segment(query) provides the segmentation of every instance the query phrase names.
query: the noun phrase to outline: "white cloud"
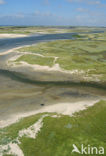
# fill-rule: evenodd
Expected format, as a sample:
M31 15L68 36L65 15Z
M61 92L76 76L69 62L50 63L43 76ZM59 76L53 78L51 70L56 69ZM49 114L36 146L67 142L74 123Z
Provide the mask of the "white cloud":
M50 1L48 0L42 0L42 5L45 6L49 6L50 5Z
M101 5L102 4L101 0L67 0L68 2L73 3L83 3L91 5Z
M93 12L88 11L88 13L82 14L80 14L75 17L75 21L76 21L78 25L82 25L85 26L83 25L87 26L85 25L90 26L106 26L105 22L106 24L106 19L104 15L104 14L98 12L92 11Z
M37 16L39 16L41 14L40 11L35 11L34 15Z
M51 12L47 11L36 10L35 12L31 13L23 13L9 14L6 15L0 14L0 23L3 23L3 25L9 25L7 24L14 25L74 25L97 26L106 26L106 21L105 14L104 12L100 12L94 9L93 11L92 9L85 7L80 7L75 10L76 11L78 11L77 14L68 16L67 17L61 16Z
M32 15L37 16L43 16L47 17L56 16L56 15L50 12L46 12L34 11L36 12Z
M18 19L16 18L20 19L25 17L26 16L22 13L16 13L18 14L10 15L0 15L0 18L7 18Z
M25 15L22 13L18 13L16 14L12 17L20 18L24 18Z
M83 2L83 0L68 0L66 1L73 2Z
M5 4L5 1L4 0L0 0L0 5Z
M44 4L47 5L49 5L49 0L44 0Z
M83 8L77 8L77 11L83 13L88 12L90 10Z

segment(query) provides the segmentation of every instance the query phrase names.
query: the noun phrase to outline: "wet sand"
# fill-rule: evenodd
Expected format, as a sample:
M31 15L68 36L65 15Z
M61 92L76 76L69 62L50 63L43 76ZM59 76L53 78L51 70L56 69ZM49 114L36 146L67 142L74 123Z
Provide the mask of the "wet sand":
M70 103L70 107L74 107L71 104L82 102L83 104L84 100L86 106L86 102L90 102L99 100L104 99L105 95L105 94L104 90L80 85L70 84L64 84L56 85L58 84L47 82L49 83L37 83L37 81L27 81L23 78L16 75L15 75L13 71L12 73L4 70L0 70L0 126L6 125L7 123L9 124L8 119L11 123L13 121L16 116L21 117L22 117L24 113L28 114L34 111L36 112L36 111L51 105L61 104L66 103ZM26 79L29 80L29 79L30 78Z
M12 123L16 116L21 117L23 116L23 114L31 115L31 112L35 112L42 109L43 107L46 111L45 107L46 108L57 104L65 104L73 108L74 104L76 108L80 104L88 103L91 104L92 102L102 100L100 99L105 99L105 89L95 84L84 83L80 83L80 77L76 76L77 75L72 76L69 74L58 72L53 71L49 72L42 71L35 71L31 68L25 67L9 67L7 64L8 59L9 59L17 54L12 52L7 54L3 55L0 56L0 127L2 127L9 124L9 122Z

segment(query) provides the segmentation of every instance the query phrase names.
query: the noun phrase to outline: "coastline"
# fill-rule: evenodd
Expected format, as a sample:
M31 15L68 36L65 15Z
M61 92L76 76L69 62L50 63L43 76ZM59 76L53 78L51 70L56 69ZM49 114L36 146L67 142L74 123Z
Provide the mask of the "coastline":
M40 108L34 111L24 113L20 114L19 113L15 115L11 115L11 119L5 121L1 120L0 123L0 128L2 128L10 125L18 121L22 118L26 117L40 113L49 112L54 112L66 115L72 115L74 113L87 108L87 107L92 106L97 102L100 100L101 100L101 98L97 98L97 100L93 100L93 99L90 101L86 100L88 101L83 101L83 100L79 102L77 102L79 101L75 102L71 103L73 102L56 103L52 104L48 106L44 106L44 107L40 109ZM50 74L51 74L50 72L56 72L56 71L64 74L64 77L66 73L66 77L67 79L71 78L67 76L70 76L72 74L79 74L77 72L74 73L74 71L70 72L72 71L66 71L61 69L58 65L54 64L54 67L50 67L46 66L47 67L43 66L45 67L38 65L31 65L24 62L22 62L24 63L20 65L12 68L11 67L10 65L10 70L13 69L17 71L18 71L16 67L23 68L21 69L27 68L25 69L29 68L30 71L30 66L35 72L39 71L39 72L43 71L44 72L48 72ZM22 47L26 47L30 45L25 45L27 46L23 46L11 49L5 52L1 53L0 54L1 56L6 55L10 53L13 53L15 49L16 50ZM6 62L6 63L8 67L9 67L7 63L7 62L12 59L11 58L13 58L12 56L9 60L8 58ZM75 78L75 75L74 76L72 79ZM82 71L80 74L83 74ZM47 76L50 78L49 76L51 75ZM13 56L15 57L17 56ZM18 55L18 52L17 53ZM26 72L27 74L27 71ZM42 76L42 73L41 74ZM39 74L38 75L39 77ZM80 80L80 77L79 78Z
M14 38L21 37L25 37L29 35L21 34L14 34L2 33L4 34L0 33L0 39L9 38Z
M28 45L23 45L25 46L21 46L14 48L11 49L3 52L0 52L0 56L1 56L11 53L15 50L25 47L30 46Z
M87 109L87 108L92 106L98 102L100 101L98 100L91 100L93 101L89 100L91 101L86 100L88 101L84 101L69 103L61 103L53 104L48 106L44 106L43 108L33 111L25 113L14 115L12 116L11 114L11 118L7 120L3 121L2 119L0 122L0 128L3 128L11 125L17 122L23 118L34 115L41 113L56 113L66 115L72 116L75 112L79 112L79 111Z

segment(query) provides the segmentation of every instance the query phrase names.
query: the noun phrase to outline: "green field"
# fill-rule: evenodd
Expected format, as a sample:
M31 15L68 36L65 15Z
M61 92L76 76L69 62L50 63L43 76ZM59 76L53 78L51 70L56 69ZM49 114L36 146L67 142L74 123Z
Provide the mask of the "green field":
M28 55L25 55L19 58L16 62L19 61L17 62L24 61L30 64L35 64L36 61L36 64L43 65L41 66L45 65L43 66L47 65L51 67L53 64L53 60L55 59L51 58L45 57L44 58L39 56L31 55L32 54Z
M72 149L72 145L75 144L80 150L81 144L84 144L84 146L88 146L89 145L93 147L97 147L99 148L101 146L105 148L106 146L106 134L105 136L106 128L106 122L105 118L106 106L106 101L101 101L92 106L85 110L74 114L74 116L70 117L71 116L60 115L60 117L52 117L53 114L47 114L50 116L45 117L43 120L43 125L39 132L38 133L35 139L27 136L19 137L20 144L19 145L25 156L36 156L34 155L41 156L69 156L67 155L76 156L80 154L75 153L71 153ZM20 130L28 128L30 126L36 122L37 122L40 117L45 114L44 112L44 114L40 114L25 118L18 122L10 126L3 129L0 129L0 144L2 145L6 145L10 142L12 141L14 143L18 144L16 139L18 136ZM6 150L3 151L3 153L8 155ZM92 156L96 156L95 152ZM87 154L90 156L92 155Z
M59 64L60 67L65 70L71 71L73 70L84 71L84 76L88 77L92 77L92 81L93 81L93 77L95 77L99 79L101 81L105 81L106 77L106 39L105 41L106 34L102 34L102 39L95 39L95 35L92 34L92 38L91 40L87 40L89 39L89 35L86 35L86 40L84 35L83 38L78 38L75 40L69 40L55 41L44 43L40 43L36 45L31 46L22 48L17 51L22 52L26 52L28 53L24 55L17 59L16 62L24 61L30 64L46 65L50 67L54 65L54 61L55 57L58 57L56 61L55 60L55 64ZM40 57L36 56L36 54L40 54L44 56L43 58L39 56ZM29 55L28 52L31 52ZM52 58L50 57L54 57L54 59ZM101 36L101 34L98 35Z
M80 100L86 97L87 101L91 98L99 99L100 101L91 107L89 107L84 110L74 113L72 116L54 113L49 113L45 112L31 116L25 117L14 123L4 128L0 128L0 156L14 156L18 154L17 149L12 153L14 146L18 148L23 154L18 156L77 156L82 155L77 153L72 153L73 145L74 143L80 151L82 143L86 147L90 146L99 148L100 147L106 148L106 121L105 117L106 113L106 102L104 98L106 85L106 33L82 33L72 36L75 38L72 40L59 40L47 42L39 43L35 45L28 46L14 50L17 57L16 60L12 59L8 60L8 64L9 70L13 69L13 72L9 73L11 77L10 77L14 82L12 85L8 83L8 87L12 90L13 94L5 93L9 101L18 99L18 98L23 100L22 105L27 110L28 105L26 100L27 95L32 101L28 101L31 106L38 104L40 98L42 98L42 104L46 104L52 97L54 101L56 100L60 100L59 104L63 102L64 94L69 102L74 98L77 102L78 97ZM29 34L39 32L46 33L69 32L84 32L88 32L93 31L93 28L79 27L68 28L48 27L4 27L0 27L0 33L5 32L14 33L21 33L21 32ZM21 83L25 82L24 86L33 85L33 87L38 87L42 87L41 93L39 89L31 90L32 86L29 86L28 90L21 90L20 94L15 95L19 90L14 93L15 80L20 81ZM29 75L26 74L27 71L25 67L25 75L18 72L18 68L14 68L14 65L20 69L23 62L29 64L29 66L34 67L34 71L30 73L29 68L28 73ZM42 66L48 66L48 68L55 69L51 67L60 67L58 71L63 71L62 74L52 71L47 70L46 74L46 67L41 73L35 70L37 67L33 65L40 65L43 70ZM62 75L62 81L58 80L57 79L58 74ZM68 86L73 92L69 91L65 91L65 86ZM55 87L60 85L63 94ZM78 94L76 91L76 85L78 88ZM79 94L81 90L85 94ZM94 151L93 156L98 155ZM44 73L45 78L43 81L42 79ZM82 154L90 156L92 154ZM36 79L37 73L39 79ZM49 104L52 104L52 101L49 101ZM35 135L36 129L37 129L36 138ZM3 103L3 107L5 107L5 103ZM16 108L16 113L19 113ZM23 72L24 67L23 65L22 72ZM16 87L20 89L20 86ZM41 96L44 94L45 97ZM32 73L31 80L30 77ZM6 92L8 92L6 87ZM63 97L59 99L62 95ZM39 123L40 119L42 121ZM56 91L56 94L53 93ZM89 91L89 94L86 93ZM45 88L43 88L44 84Z
M13 33L18 34L31 34L38 33L49 34L60 33L64 33L79 32L86 32L97 31L106 30L106 28L102 29L104 28L89 27L79 27L63 26L53 26L55 27L51 26L0 26L0 33L10 33L15 34Z

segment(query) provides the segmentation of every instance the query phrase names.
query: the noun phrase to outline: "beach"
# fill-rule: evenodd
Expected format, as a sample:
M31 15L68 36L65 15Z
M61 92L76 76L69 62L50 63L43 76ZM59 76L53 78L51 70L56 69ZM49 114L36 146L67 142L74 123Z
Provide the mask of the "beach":
M1 70L0 71L0 85L2 89L0 91L0 127L3 127L8 126L13 123L14 123L23 117L45 112L54 112L62 114L71 115L76 112L85 109L90 106L94 105L97 102L102 99L105 99L105 94L103 90L100 90L95 88L84 86L72 84L72 83L68 85L64 84L64 79L65 81L70 80L70 75L74 73L69 73L59 70L61 69L56 68L50 69L47 67L40 67L36 65L33 67L29 68L30 64L28 67L27 63L17 66L12 66L12 68L8 62L8 61L13 60L17 57L17 52L13 53L17 48L3 53L1 56L5 58L2 65L3 69ZM60 80L63 84L58 85L54 83L49 82L50 79L58 82ZM20 74L24 73L24 77ZM27 78L27 80L23 78L23 77ZM42 81L38 83L38 80ZM44 103L44 106L40 105ZM44 75L45 72L45 77ZM55 77L53 76L56 75Z

